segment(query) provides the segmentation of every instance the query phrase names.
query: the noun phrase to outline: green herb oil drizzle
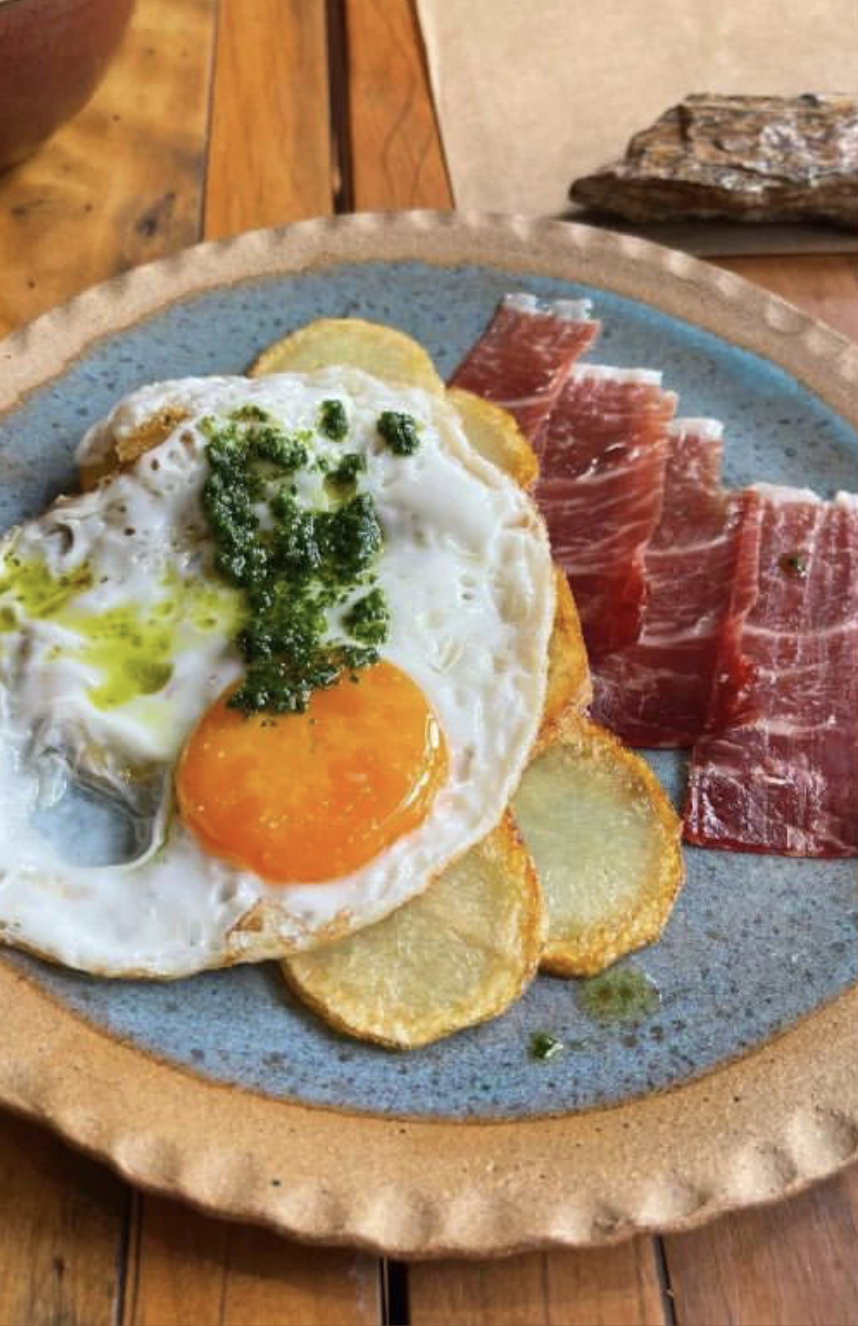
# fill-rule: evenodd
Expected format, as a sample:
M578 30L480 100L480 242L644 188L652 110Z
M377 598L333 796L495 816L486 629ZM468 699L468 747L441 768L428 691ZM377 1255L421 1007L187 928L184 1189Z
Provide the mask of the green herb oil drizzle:
M593 1021L601 1025L636 1025L657 1012L661 1004L661 997L655 982L645 974L632 968L616 968L581 982L576 987L575 1000L578 1008Z

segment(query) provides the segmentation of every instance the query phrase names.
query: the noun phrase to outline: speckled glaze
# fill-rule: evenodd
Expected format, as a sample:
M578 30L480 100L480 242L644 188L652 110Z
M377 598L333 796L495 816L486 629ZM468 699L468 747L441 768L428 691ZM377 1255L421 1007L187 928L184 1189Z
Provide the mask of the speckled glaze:
M542 999L550 1013L606 1006L594 987L542 983L502 1022L416 1058L364 1052L359 1072L347 1046L289 1006L271 971L237 972L161 989L108 988L9 955L0 962L0 1103L42 1120L131 1180L236 1219L259 1221L297 1238L353 1244L399 1257L484 1256L538 1248L603 1244L640 1232L687 1229L725 1211L786 1196L858 1158L858 989L851 983L851 889L842 870L817 865L771 876L768 861L740 861L730 888L715 853L700 866L661 946L627 963L625 983L646 989L652 1016L634 1026L565 1024L567 1059L523 1063L522 1044ZM858 348L763 289L678 252L592 227L477 213L408 212L325 217L198 246L90 289L0 342L0 421L17 410L17 425L0 448L0 492L16 492L11 511L36 509L73 476L68 458L79 428L140 377L238 365L263 341L322 310L384 316L425 336L447 367L509 283L545 290L592 286L602 310L620 313L633 363L655 346L688 411L720 406L733 431L732 476L757 474L757 429L779 474L826 487L852 471L853 444L841 420L858 421ZM661 1090L647 1089L660 1032L676 1049ZM423 1073L431 1114L390 1113L416 1097L412 1074ZM678 962L659 1004L652 996L659 962ZM662 775L676 793L683 769L664 760ZM581 1090L604 1056L616 1067ZM240 991L252 997L257 1026L247 1021ZM745 1008L740 1035L726 1024Z
M209 1077L282 1098L349 1111L441 1118L522 1118L614 1104L707 1071L751 1048L845 990L856 977L854 864L813 862L686 849L687 883L661 943L626 962L654 980L662 997L660 1009L638 1025L596 1025L576 1006L575 984L542 976L504 1017L405 1057L346 1040L329 1031L290 996L272 966L218 972L167 986L106 982L47 967L22 955L4 955L69 1007L133 1044ZM590 358L603 363L663 369L666 385L679 392L681 415L711 415L725 422L726 476L733 484L759 479L813 487L823 495L855 485L855 436L843 420L780 368L693 325L618 295L542 275L522 276L471 264L444 270L411 261L344 263L325 269L237 284L184 300L120 334L109 335L0 421L0 528L36 511L74 481L71 453L82 431L131 388L154 379L212 372L241 372L264 345L315 317L356 315L398 326L424 343L445 375L479 334L501 294L524 287L546 297L590 297L604 330ZM529 1035L541 1029L562 1038L567 1050L545 1064L528 1055ZM681 758L664 754L655 758L656 771L679 799L684 775Z

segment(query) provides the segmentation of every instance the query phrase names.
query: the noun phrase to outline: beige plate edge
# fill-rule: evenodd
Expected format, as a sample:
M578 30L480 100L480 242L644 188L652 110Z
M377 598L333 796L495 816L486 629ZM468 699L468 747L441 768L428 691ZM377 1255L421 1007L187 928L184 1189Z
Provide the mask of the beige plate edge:
M638 1231L686 1228L729 1209L777 1199L822 1178L858 1156L858 1007L851 991L746 1057L679 1088L606 1110L508 1123L448 1123L391 1119L307 1108L212 1083L147 1056L87 1025L13 969L0 964L0 992L6 1025L0 1049L0 1101L56 1127L68 1139L112 1163L126 1178L229 1216L269 1224L302 1239L359 1245L405 1257L500 1254L538 1246L580 1246L612 1241ZM639 239L570 224L467 214L404 213L317 220L197 247L92 289L0 342L0 410L52 378L96 339L136 323L176 300L237 281L349 261L408 258L448 265L475 262L580 280L648 303L775 361L845 417L855 418L858 350L830 328L731 274Z

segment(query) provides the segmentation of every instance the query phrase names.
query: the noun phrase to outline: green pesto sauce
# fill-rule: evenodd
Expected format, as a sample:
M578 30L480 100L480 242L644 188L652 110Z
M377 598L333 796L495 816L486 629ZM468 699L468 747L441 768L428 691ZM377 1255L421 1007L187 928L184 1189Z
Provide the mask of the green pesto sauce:
M417 451L419 444L418 426L416 420L408 414L394 411L384 411L377 420L377 431L392 452L400 456L410 455Z
M376 645L383 643L387 639L390 623L390 613L385 597L380 589L375 588L363 597L356 600L345 615L344 624L354 638L365 644Z
M356 484L359 475L366 471L366 458L360 453L346 453L336 468L328 472L326 482L329 488L340 490L352 487Z
M576 988L575 999L578 1008L593 1021L601 1025L636 1024L655 1014L661 1006L661 997L655 982L643 973L631 968L614 968L595 977L579 982Z
M352 676L378 660L378 646L386 641L389 625L387 606L379 589L351 607L343 621L350 638L331 637L328 612L353 598L355 590L370 584L372 569L383 548L382 532L371 496L358 490L365 463L361 454L347 453L332 472L323 457L313 461L309 437L289 435L261 410L205 420L209 471L201 502L216 546L215 569L241 593L246 620L235 641L247 664L244 682L229 700L230 705L247 713L265 710L276 713L304 712L314 691L334 685L344 672ZM316 507L301 500L293 476L300 469L326 474ZM330 436L340 436L339 401L325 401L320 412L320 428Z
M332 398L323 401L319 412L319 430L327 437L335 441L342 441L348 435L348 420L344 404L338 399Z
M798 579L803 579L807 577L809 570L809 558L807 553L801 550L796 551L782 555L779 560L779 567L784 573Z
M562 1041L550 1033L543 1031L538 1031L531 1035L529 1045L530 1056L539 1061L545 1062L562 1053L565 1047Z

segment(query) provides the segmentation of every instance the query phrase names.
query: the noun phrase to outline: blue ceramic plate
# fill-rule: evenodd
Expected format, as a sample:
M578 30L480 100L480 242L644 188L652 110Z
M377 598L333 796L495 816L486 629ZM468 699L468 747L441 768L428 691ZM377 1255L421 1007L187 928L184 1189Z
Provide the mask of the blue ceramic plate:
M11 952L2 957L75 1013L138 1048L208 1078L279 1098L353 1112L441 1119L515 1119L599 1108L683 1083L755 1048L845 991L856 978L854 865L686 849L687 882L660 943L625 960L618 969L649 992L634 1016L615 1016L602 986L541 976L505 1016L414 1053L398 1055L336 1035L295 1000L271 964L212 973L172 984L118 983L78 975ZM544 297L588 297L604 329L591 358L606 364L658 368L680 397L679 415L716 417L725 423L726 480L736 485L759 479L811 487L824 496L854 485L857 439L845 419L783 367L700 326L708 319L689 297L689 318L617 292L630 284L575 265L530 261L524 249L507 264L368 257L287 270L293 263L234 280L226 249L223 285L209 255L206 286L173 301L164 293L146 316L116 316L100 338L86 341L75 358L0 416L0 528L33 514L74 481L72 453L83 429L106 413L118 397L144 382L193 374L242 372L265 345L316 317L354 315L399 327L425 345L446 376L482 330L504 292L525 289ZM683 758L666 753L653 759L653 767L679 803L685 775ZM549 1031L565 1043L565 1052L543 1064L531 1059L527 1046L534 1031ZM32 357L35 329L13 352Z

